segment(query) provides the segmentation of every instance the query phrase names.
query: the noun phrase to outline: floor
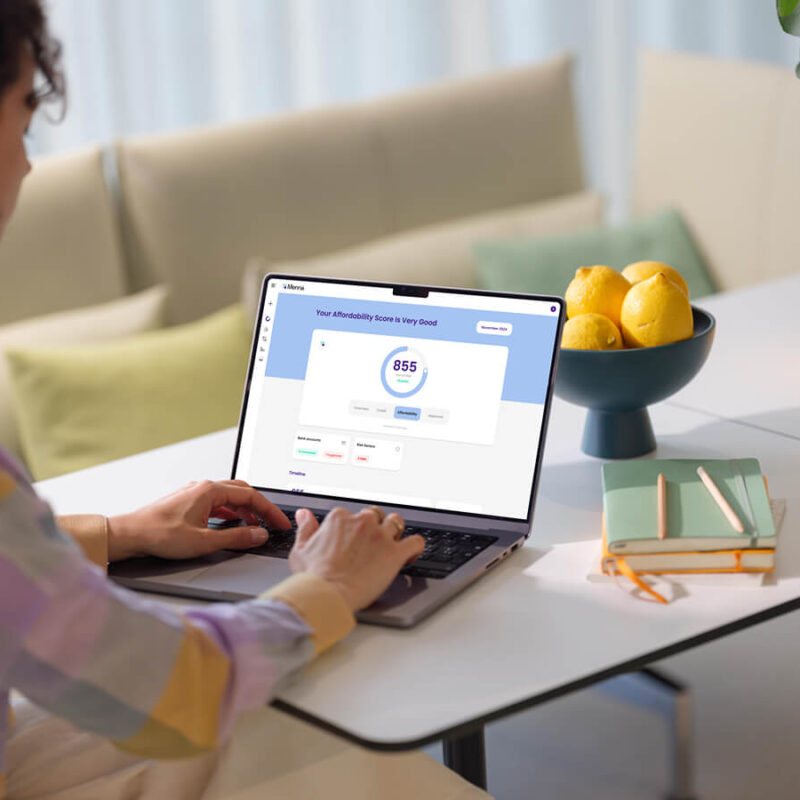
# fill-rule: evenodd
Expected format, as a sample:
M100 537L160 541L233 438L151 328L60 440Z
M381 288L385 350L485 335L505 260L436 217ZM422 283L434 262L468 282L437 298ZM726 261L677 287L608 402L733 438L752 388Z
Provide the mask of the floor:
M800 797L800 612L796 612L667 660L656 665L691 685L695 700L695 774L698 800L780 800ZM497 800L664 800L669 789L666 726L658 714L617 700L600 691L586 690L493 724L486 730L489 790ZM426 751L440 759L441 747L433 746Z

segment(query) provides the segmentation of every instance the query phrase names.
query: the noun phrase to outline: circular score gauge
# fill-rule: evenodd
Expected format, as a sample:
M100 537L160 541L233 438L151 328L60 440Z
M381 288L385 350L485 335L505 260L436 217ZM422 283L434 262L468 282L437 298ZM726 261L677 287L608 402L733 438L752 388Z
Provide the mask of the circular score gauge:
M428 371L424 358L419 351L404 346L392 350L384 359L381 370L381 377L382 383L387 392L395 397L402 398L409 397L417 393L426 382Z

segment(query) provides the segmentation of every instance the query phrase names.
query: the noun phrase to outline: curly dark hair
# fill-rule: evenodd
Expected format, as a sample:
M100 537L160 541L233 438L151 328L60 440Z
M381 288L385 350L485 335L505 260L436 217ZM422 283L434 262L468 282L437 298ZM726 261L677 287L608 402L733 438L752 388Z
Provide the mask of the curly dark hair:
M63 107L65 96L65 84L60 64L61 44L50 36L41 0L0 0L0 96L19 78L20 55L23 47L28 47L43 80L30 99L32 105L50 101L60 101Z

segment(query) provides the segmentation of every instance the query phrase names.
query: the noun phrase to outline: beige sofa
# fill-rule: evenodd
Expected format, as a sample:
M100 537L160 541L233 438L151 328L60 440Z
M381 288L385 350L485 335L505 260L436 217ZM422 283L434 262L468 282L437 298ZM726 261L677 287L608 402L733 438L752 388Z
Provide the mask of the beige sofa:
M299 261L300 270L352 269L379 279L473 285L467 244L473 239L566 231L601 223L601 198L584 189L568 56L538 65L461 82L446 83L389 99L171 135L133 139L39 162L24 186L17 213L0 248L0 269L7 291L0 295L0 327L15 320L101 303L162 283L170 288L168 322L191 321L239 299L244 263L254 255L290 270L293 262L356 247L363 249L336 261ZM710 61L679 55L651 54L644 59L634 198L636 214L675 204L684 212L722 289L794 270L800 250L800 229L791 224L800 191L800 163L791 150L800 118L800 96L790 70Z
M97 302L162 282L172 286L172 320L180 322L199 317L239 298L239 278L245 261L254 254L279 261L317 255L422 226L582 192L583 184L570 81L570 60L564 57L538 66L464 82L441 85L390 99L172 135L119 141L111 147L41 161L25 184L17 214L0 249L0 270L14 274L15 293L0 301L0 324L29 315ZM436 280L435 264L431 264L431 282Z
M704 254L715 282L722 289L731 289L790 274L800 269L800 156L797 143L800 126L800 84L791 68L713 59L677 53L645 52L640 63L636 153L633 176L633 215L641 215L670 205L679 208Z
M572 97L570 58L561 57L536 66L467 81L444 84L390 99L160 137L123 140L108 147L40 160L24 185L17 213L0 248L0 271L11 289L0 296L0 347L3 326L20 319L102 303L162 283L170 288L168 322L191 321L238 300L244 264L251 256L286 262L413 232L413 265L404 258L374 277L408 281L409 272L432 283L472 284L468 242L473 237L568 230L601 222L600 197L584 191ZM443 275L436 248L449 250L450 271ZM14 449L19 443L0 428L0 438Z

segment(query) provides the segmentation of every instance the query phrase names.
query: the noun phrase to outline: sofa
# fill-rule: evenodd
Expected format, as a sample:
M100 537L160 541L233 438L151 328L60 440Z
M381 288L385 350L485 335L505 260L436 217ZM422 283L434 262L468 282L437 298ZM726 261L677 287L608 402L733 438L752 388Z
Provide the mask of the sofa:
M252 257L282 270L447 285L474 286L468 244L483 238L566 233L602 223L602 198L585 188L571 82L571 58L562 56L532 66L433 86L391 98L161 136L137 137L37 161L23 188L17 212L0 246L0 269L10 290L0 296L0 350L4 330L34 318L71 316L151 290L163 292L137 315L131 331L186 324L240 300L242 271ZM739 286L796 269L800 235L791 218L800 189L800 162L792 152L792 134L800 122L800 95L789 70L706 60L678 54L651 53L643 57L633 201L635 215L665 206L678 206L703 251L720 289ZM29 458L12 421L0 429L0 443ZM12 420L24 407L0 393L0 415ZM103 326L85 323L75 343L104 337Z
M584 189L568 57L559 57L543 64L466 81L440 84L399 97L163 136L135 138L39 161L24 184L17 211L0 246L0 269L14 290L0 297L0 346L9 323L112 303L155 286L168 289L162 324L186 324L239 300L242 271L251 256L284 263L414 232L434 248L453 235L461 240L463 267L442 278L435 253L414 249L417 256L406 272L432 283L471 284L473 280L463 239L473 224L480 235L538 233L568 230L600 223L601 198ZM12 430L3 442L31 462L29 451ZM394 269L373 275L379 279L408 280ZM50 472L34 469L34 477L48 477ZM15 406L17 415L29 409Z

